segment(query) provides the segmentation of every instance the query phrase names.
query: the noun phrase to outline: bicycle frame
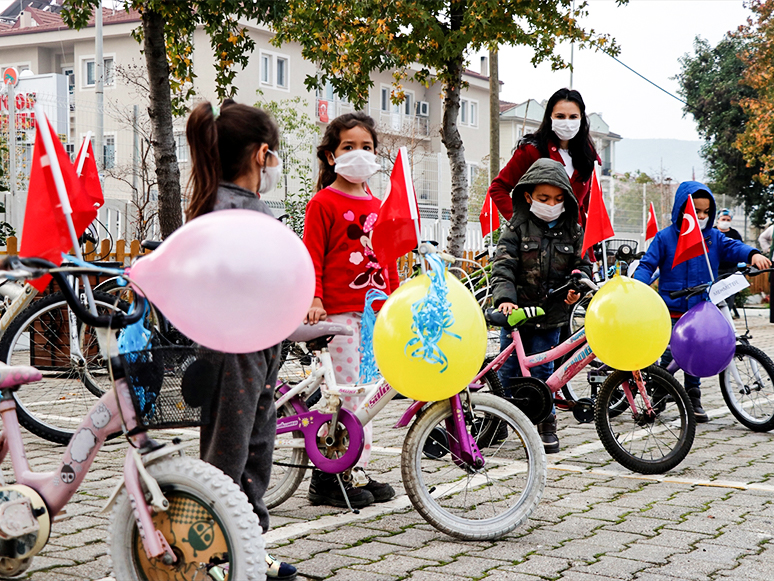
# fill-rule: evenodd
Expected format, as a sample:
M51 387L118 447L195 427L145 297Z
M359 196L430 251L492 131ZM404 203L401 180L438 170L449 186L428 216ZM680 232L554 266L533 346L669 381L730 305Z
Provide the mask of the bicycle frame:
M0 434L0 462L10 453L16 483L30 487L40 495L48 508L51 519L58 514L76 492L89 470L99 450L109 435L124 430L130 433L137 425L128 385L124 379L117 379L112 390L102 396L84 418L67 447L56 470L49 472L33 472L29 466L16 413L16 405L12 393L18 386L0 389L0 414L4 427ZM172 554L171 549L162 535L156 531L151 518L153 510L166 510L165 501L157 484L147 475L140 456L135 447L130 447L127 452L123 471L126 488L135 510L138 529L148 558L160 557L166 553ZM132 437L134 446L141 447L147 442L147 433L141 432ZM141 481L145 481L153 497L150 507L146 501Z

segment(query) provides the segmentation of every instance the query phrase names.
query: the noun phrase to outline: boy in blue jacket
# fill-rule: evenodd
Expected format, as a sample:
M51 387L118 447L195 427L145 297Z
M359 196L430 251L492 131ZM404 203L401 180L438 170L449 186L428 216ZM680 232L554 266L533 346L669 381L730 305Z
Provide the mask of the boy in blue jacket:
M660 269L658 292L669 309L673 324L691 307L703 299L699 296L675 299L670 298L669 293L693 286L710 282L710 274L704 254L672 267L683 216L688 196L692 197L704 238L714 279L718 277L718 269L721 262L739 263L744 262L761 269L770 267L771 262L756 249L737 240L728 237L713 227L716 213L715 199L707 186L697 181L688 181L680 184L676 192L672 215L672 224L658 232L634 274L634 278L648 285L655 270ZM693 405L697 421L703 423L709 420L701 404L700 379L685 373L685 387ZM661 366L667 366L672 359L668 348L661 360Z

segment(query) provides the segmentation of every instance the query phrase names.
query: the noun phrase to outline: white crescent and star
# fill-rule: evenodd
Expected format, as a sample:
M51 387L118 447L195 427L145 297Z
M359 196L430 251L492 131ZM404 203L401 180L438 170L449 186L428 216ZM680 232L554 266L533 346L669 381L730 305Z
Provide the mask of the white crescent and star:
M685 232L681 233L681 236L685 236L689 234L695 228L696 224L694 219L692 215L686 213L685 215L684 213L684 220L687 220L689 224L688 228Z

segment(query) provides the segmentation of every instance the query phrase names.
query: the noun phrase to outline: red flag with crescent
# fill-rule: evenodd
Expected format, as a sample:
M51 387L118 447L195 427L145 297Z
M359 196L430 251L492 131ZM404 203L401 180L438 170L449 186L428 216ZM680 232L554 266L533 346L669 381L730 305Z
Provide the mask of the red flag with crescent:
M672 265L672 268L683 262L706 253L702 231L698 221L695 208L692 197L688 196L684 212L679 236Z
M649 216L647 221L646 230L646 241L651 239L655 237L659 230L655 212L653 202L650 202L649 212Z

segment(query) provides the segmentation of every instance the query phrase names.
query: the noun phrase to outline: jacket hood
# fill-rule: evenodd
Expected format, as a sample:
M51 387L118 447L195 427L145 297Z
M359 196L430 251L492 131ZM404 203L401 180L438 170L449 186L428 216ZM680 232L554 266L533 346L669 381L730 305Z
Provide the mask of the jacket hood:
M530 203L525 200L524 192L539 184L548 184L561 188L564 193L564 215L573 223L578 222L578 202L574 195L571 184L564 166L560 162L547 158L539 158L530 167L515 186L513 196L514 217L528 217Z
M675 194L675 199L672 211L672 223L679 231L681 227L680 220L681 210L686 203L689 196L696 192L701 190L706 191L709 195L710 200L709 219L706 227L702 230L706 230L713 227L715 221L716 211L716 203L713 195L709 187L702 183L695 181L687 181L680 184Z

